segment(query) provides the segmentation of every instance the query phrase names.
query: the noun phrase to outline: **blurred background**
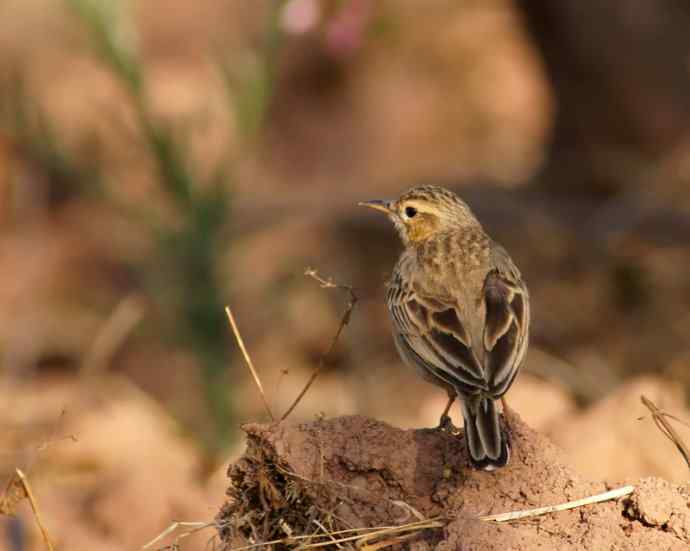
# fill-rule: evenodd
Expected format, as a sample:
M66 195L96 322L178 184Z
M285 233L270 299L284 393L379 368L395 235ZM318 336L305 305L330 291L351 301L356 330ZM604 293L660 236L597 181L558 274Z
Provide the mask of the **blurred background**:
M585 476L614 480L651 475L687 481L687 468L640 403L641 393L678 418L690 421L690 38L690 7L678 2L503 0L335 0L231 1L4 0L0 5L0 472L4 485L18 466L26 473L57 549L137 549L175 520L211 521L224 498L226 465L243 451L240 423L269 419L225 319L223 305L231 305L276 417L292 403L334 337L349 296L304 276L307 267L354 289L360 301L323 371L290 418L367 414L400 427L434 426L447 398L401 364L393 347L383 300L385 282L401 247L388 221L354 205L360 200L396 196L413 185L435 183L457 190L521 267L531 290L533 308L532 345L522 374L507 399L532 426L550 435ZM12 504L5 493L0 512L17 512L14 518L0 516L0 549L19 551L44 548L27 503ZM202 549L210 533L185 540L185 549Z

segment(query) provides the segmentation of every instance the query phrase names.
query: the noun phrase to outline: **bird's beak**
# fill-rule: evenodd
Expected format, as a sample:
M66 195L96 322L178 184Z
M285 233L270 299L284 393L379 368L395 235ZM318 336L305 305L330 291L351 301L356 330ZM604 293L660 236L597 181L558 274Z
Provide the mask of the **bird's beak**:
M392 201L382 200L371 200L369 201L358 202L358 206L362 206L378 210L387 214L392 214L393 212L391 208Z

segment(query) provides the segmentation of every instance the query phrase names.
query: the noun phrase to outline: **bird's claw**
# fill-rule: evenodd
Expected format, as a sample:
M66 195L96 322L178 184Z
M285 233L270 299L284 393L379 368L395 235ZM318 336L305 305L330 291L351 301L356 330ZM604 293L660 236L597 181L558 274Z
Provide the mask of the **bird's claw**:
M450 416L443 414L440 419L439 423L435 430L442 432L445 432L451 434L456 434L461 430L454 425Z

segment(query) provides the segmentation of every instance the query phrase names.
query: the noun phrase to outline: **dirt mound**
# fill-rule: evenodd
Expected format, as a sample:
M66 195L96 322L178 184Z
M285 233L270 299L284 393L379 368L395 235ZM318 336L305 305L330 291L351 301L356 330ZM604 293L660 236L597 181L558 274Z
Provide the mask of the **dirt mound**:
M248 439L246 454L229 469L229 499L218 515L222 540L232 546L292 538L295 544L306 541L297 537L312 534L311 543L328 541L325 531L351 530L344 536L361 537L356 528L400 525L421 519L438 519L434 528L390 533L381 537L390 545L404 540L415 549L461 550L525 550L542 549L579 550L686 550L690 541L690 493L686 490L655 478L637 482L635 492L625 498L503 524L478 520L478 516L558 504L604 492L610 488L606 483L586 481L565 465L561 452L544 437L527 427L513 412L509 417L514 452L509 467L492 474L470 470L461 437L428 430L403 430L358 415L300 424L244 425Z

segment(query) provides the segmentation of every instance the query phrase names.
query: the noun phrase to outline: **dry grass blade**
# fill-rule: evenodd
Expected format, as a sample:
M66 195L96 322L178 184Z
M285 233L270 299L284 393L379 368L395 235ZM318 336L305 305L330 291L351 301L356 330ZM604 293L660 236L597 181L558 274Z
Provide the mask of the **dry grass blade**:
M395 536L400 537L404 534L411 532L415 533L430 528L441 528L445 525L436 520L424 520L394 527L372 528L368 534L343 537L317 543L304 545L302 549L308 549L325 547L331 545L351 542L355 542L358 548L366 545L370 541L385 536ZM390 542L391 545L397 542Z
M373 543L362 543L358 542L359 548L363 551L378 551L394 545L398 545L416 536L416 532L398 536Z
M225 311L231 327L246 363L251 373L259 392L265 408L271 420L274 421L274 417L269 405L260 379L246 348L243 340L237 326L235 319L229 306L225 306Z
M338 548L342 548L342 547L337 541L337 540L333 534L317 519L313 519L312 522L318 526L323 532Z
M145 310L142 299L134 295L130 295L120 301L100 329L89 350L82 364L82 372L88 375L95 375L103 372L108 366L112 358L144 316Z
M427 519L391 528L386 528L373 531L360 537L355 541L358 548L368 547L371 548L381 548L381 545L388 546L398 543L424 530L434 528L443 528L444 524L436 520ZM376 540L386 535L386 540L375 547L375 543L367 543Z
M652 415L654 422L659 429L676 447L681 454L690 469L690 452L687 446L675 430L672 425L668 422L667 418L675 419L675 418L663 412L649 399L646 396L642 395L640 397L643 404L648 408Z
M281 421L285 420L297 406L314 382L323 369L326 360L332 353L336 345L345 326L349 323L353 309L358 299L352 287L347 285L337 284L331 280L327 280L318 275L317 271L308 267L303 275L314 279L319 283L322 288L337 289L346 290L349 296L349 300L344 312L337 330L328 348L325 353L320 356L318 364L311 374L309 379L299 394L290 406L281 417Z
M485 521L504 522L548 514L554 512L567 510L587 505L619 498L634 492L634 486L625 486L604 493L557 505L541 507L533 509L510 512L493 515L479 516L479 520Z
M191 522L177 521L174 522L153 539L141 547L141 551L149 549L179 528L188 528L189 530L181 533L175 540L174 546L179 547L179 541L203 529L216 526L216 522Z
M671 419L684 426L688 428L690 428L690 423L687 422L671 414L662 411L663 416L666 418Z
M407 503L401 500L391 500L391 503L403 509L408 513L408 518L413 515L417 519L421 521L426 520L422 514L416 509Z
M343 543L354 542L359 546L364 545L368 541L384 536L395 536L400 537L404 534L414 533L431 528L441 528L445 525L439 519L427 519L398 526L382 526L367 528L354 528L328 532L324 535L316 535L320 537L330 537L327 541L313 543L301 544L299 548L304 549L319 548ZM286 545L295 544L301 540L314 539L315 534L294 536L246 545L232 549L232 551L245 551L275 545ZM389 546L397 542L390 541ZM346 534L354 534L347 537Z
M48 551L54 551L48 532L43 523L39 508L28 481L25 475L21 470L17 468L13 477L7 489L14 488L19 485L23 491L23 496L28 500L32 510L34 518L43 538L45 544ZM13 489L13 494L16 496L20 494L15 494ZM18 501L13 504L16 505Z

